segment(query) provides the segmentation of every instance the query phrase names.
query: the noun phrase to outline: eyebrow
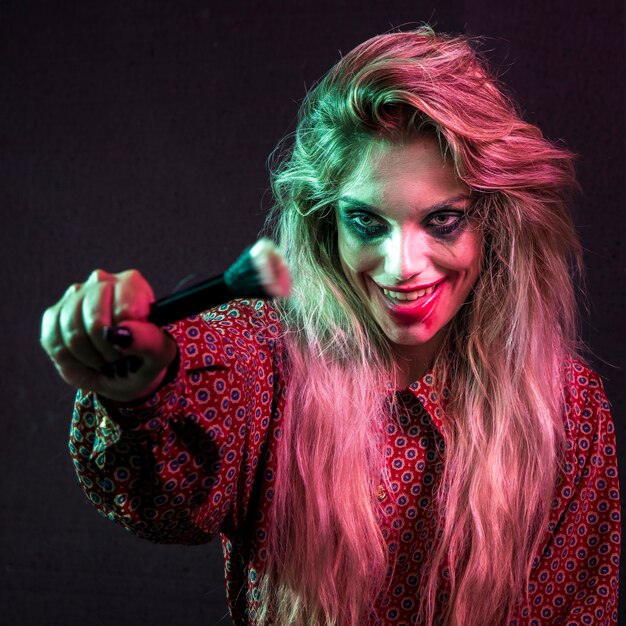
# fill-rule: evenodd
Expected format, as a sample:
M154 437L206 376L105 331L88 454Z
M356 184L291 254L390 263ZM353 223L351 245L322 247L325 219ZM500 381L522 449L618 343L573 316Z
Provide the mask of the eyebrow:
M419 212L428 213L449 207L453 204L462 200L470 200L470 196L466 194L459 194L459 195L449 198L424 209ZM337 200L339 202L348 204L355 208L367 209L383 215L384 213L380 208L369 205L366 203L348 196L343 196Z

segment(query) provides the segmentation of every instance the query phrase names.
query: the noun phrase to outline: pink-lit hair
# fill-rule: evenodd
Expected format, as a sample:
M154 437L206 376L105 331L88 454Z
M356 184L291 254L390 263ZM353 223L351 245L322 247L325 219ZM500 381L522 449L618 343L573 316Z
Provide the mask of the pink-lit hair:
M291 147L272 174L276 206L268 217L265 232L275 236L292 272L294 294L277 304L283 323L289 382L270 519L268 556L261 586L262 609L256 623L315 625L355 626L364 624L392 566L377 518L383 514L373 492L385 477L384 431L397 408L385 385L399 380L392 347L344 276L339 262L333 207L340 189L374 136L397 140L413 133L436 133L443 153L472 192L472 214L484 240L482 271L472 295L448 326L444 344L432 366L436 381L454 380L448 411L454 425L447 439L444 473L436 502L440 537L423 568L419 594L421 624L453 626L485 626L505 624L525 599L532 561L548 521L552 495L564 445L562 362L568 355L578 355L577 313L572 274L582 268L580 247L567 206L567 194L575 185L571 154L547 141L536 127L523 121L465 37L436 34L430 27L387 34L370 39L342 58L304 100ZM443 570L449 570L449 599L437 593Z

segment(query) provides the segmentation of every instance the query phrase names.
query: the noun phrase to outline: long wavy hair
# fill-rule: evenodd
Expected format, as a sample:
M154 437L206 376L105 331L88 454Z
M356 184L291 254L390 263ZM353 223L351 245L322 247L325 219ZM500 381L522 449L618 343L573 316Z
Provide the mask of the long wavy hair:
M507 623L528 596L527 586L534 559L548 524L553 491L564 453L563 361L579 354L575 277L581 271L581 251L567 204L575 184L571 153L546 140L538 128L524 121L482 57L466 37L438 34L425 25L414 31L385 34L368 40L343 57L308 94L300 109L297 127L272 170L272 188L276 201L263 231L275 237L291 269L294 288L291 297L276 302L283 326L288 384L277 454L266 559L261 578L257 624L353 626L366 624L393 568L380 525L382 509L374 494L381 481L389 487L383 453L386 426L399 410L397 394L389 393L400 379L392 346L346 278L339 262L334 206L342 186L375 136L395 141L416 133L435 133L457 176L472 189L472 212L483 239L481 275L467 301L446 328L445 340L431 367L436 382L454 381L446 410L451 425L446 440L444 472L433 506L438 519L437 540L422 568L419 589L420 624L454 626L489 626ZM441 598L441 577L446 576L449 593Z

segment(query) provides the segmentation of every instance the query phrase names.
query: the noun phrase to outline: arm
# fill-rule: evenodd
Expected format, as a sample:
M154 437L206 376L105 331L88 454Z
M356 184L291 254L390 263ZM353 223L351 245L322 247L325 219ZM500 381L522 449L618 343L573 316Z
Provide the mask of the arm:
M199 543L209 541L226 525L235 528L244 523L255 479L255 470L261 465L276 399L275 389L279 382L275 334L277 317L269 305L258 300L257 308L232 304L225 313L213 311L214 320L199 318L184 320L169 329L178 344L181 356L178 375L147 401L133 408L105 401L93 393L78 392L70 436L70 449L80 482L88 498L103 515L122 524L137 535L156 542Z
M90 392L78 392L70 435L70 450L81 485L88 498L101 514L119 523L137 535L155 542L196 544L209 541L225 527L234 529L245 523L257 468L261 467L268 434L272 427L276 384L280 382L276 349L277 317L271 306L262 301L252 301L256 306L231 303L225 311L213 310L206 318L190 318L170 327L169 331L176 340L181 356L177 376L140 406L128 407L107 401Z
M276 313L266 301L232 301L200 317L181 321L166 331L147 321L154 292L142 276L133 270L116 274L95 270L84 284L71 285L59 301L43 313L41 342L61 376L70 384L79 387L70 436L70 449L79 478L88 497L100 512L141 536L155 541L195 543L211 539L224 524L242 524L269 430L273 427L272 413L276 409L274 388L280 379L274 374L278 326Z

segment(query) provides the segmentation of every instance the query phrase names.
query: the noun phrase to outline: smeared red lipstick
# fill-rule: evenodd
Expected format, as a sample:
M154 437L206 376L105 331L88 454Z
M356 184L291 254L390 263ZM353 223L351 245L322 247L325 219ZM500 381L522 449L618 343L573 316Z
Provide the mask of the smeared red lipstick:
M382 285L378 284L379 288L384 289L391 291L395 291L405 293L427 289L442 282L446 278L443 278L431 283L421 285L413 286L390 286Z
M394 302L383 293L381 289L378 289L381 299L392 318L396 323L404 325L409 325L417 323L425 323L427 324L436 306L443 289L447 287L447 280L443 280L437 284L434 290L431 294L419 298L413 301Z

